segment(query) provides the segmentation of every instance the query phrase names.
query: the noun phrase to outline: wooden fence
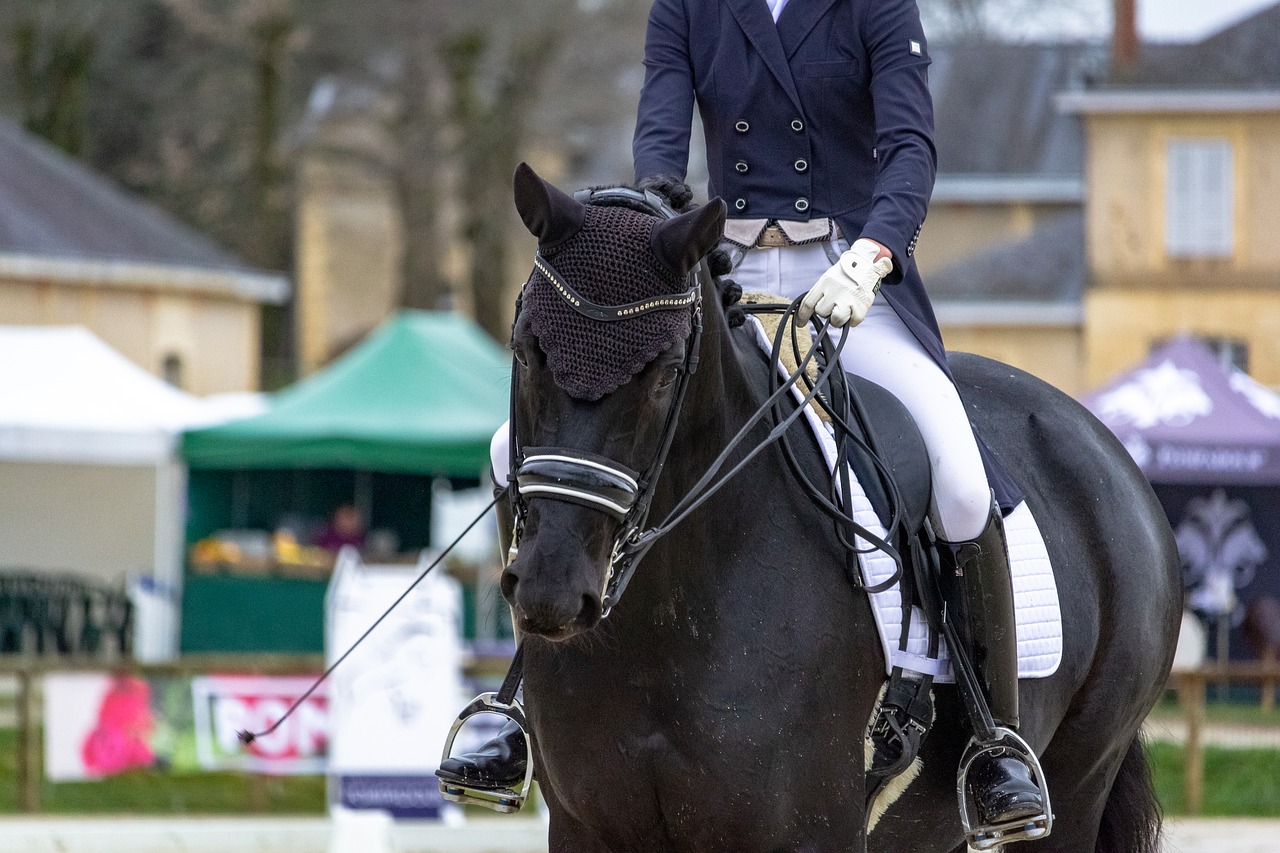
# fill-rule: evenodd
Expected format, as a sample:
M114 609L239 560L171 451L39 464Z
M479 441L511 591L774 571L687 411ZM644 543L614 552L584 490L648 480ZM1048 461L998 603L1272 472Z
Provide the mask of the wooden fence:
M20 811L37 813L41 808L41 730L39 684L44 675L57 672L129 672L145 677L184 677L221 673L265 675L308 675L321 673L326 665L320 655L240 655L232 656L187 656L175 662L162 664L110 663L98 658L79 659L66 657L18 658L0 656L0 675L17 678L16 715L18 736L17 779ZM1189 814L1200 814L1204 799L1204 760L1207 693L1209 684L1250 684L1262 687L1262 708L1268 712L1275 708L1277 689L1280 685L1280 662L1272 661L1215 665L1175 673L1170 680L1186 717L1187 733L1185 748L1185 800ZM502 656L469 658L463 665L467 675L501 677L509 660Z
M1197 669L1180 671L1171 676L1171 683L1176 689L1179 703L1186 715L1187 733L1185 746L1184 793L1188 813L1194 815L1202 813L1204 799L1204 762L1207 690L1210 684L1248 684L1261 686L1261 708L1268 713L1274 711L1277 687L1280 683L1280 664L1273 660L1252 663L1210 664Z
M102 658L48 657L0 657L0 675L15 678L17 682L15 704L18 739L16 785L17 783L19 811L32 813L41 811L42 759L41 679L48 674L62 672L125 672L143 677L188 677L215 674L295 676L318 675L326 668L323 655L238 655L191 655L170 663L144 664L131 661L108 662ZM498 656L471 656L464 660L464 671L468 676L501 677L506 671L509 657Z

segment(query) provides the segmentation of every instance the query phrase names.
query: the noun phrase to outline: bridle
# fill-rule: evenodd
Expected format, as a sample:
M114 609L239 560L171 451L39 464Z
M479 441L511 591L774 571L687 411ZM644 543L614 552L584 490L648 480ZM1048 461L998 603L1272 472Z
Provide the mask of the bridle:
M830 346L826 326L819 325L819 339L826 347L812 346L789 377L773 386L772 392L734 436L700 478L657 525L646 529L655 486L667 461L690 380L697 369L703 326L702 283L711 281L705 261L688 274L686 291L620 305L597 305L577 291L539 252L534 264L561 297L580 314L597 322L616 322L656 311L689 309L692 321L684 358L656 451L645 471L639 472L605 457L575 448L521 446L514 413L518 404L519 365L513 365L510 433L509 437L512 504L515 522L508 562L517 554L528 512L527 501L534 498L557 500L605 512L618 522L601 596L603 619L624 593L642 557L663 537L731 479L768 446L780 440L814 397L829 411L830 403L819 395L841 369L839 357L845 338ZM575 198L583 204L619 205L668 219L678 215L662 198L651 192L619 187L577 191ZM880 587L891 586L901 572L901 559L893 545L853 522L842 509L826 501L807 483L822 510L870 545L891 555L899 570ZM769 416L773 428L728 470L721 472L732 454L743 444L752 428ZM770 362L778 363L783 334L799 303L798 297L783 313ZM777 412L781 401L799 381L804 392L791 412L784 417ZM808 379L806 371L819 354L824 358L814 379ZM517 299L516 318L521 312L521 300Z
M689 383L698 366L704 315L698 266L686 276L687 290L620 305L600 305L584 297L540 252L535 255L534 266L549 281L554 291L578 313L596 322L618 322L660 311L690 311L691 327L677 381L654 456L642 473L608 458L572 447L524 447L520 445L513 416L510 427L512 493L515 527L511 557L515 555L528 513L527 501L534 498L557 500L601 511L618 521L602 595L602 615L607 616L627 585L641 557L653 544L642 535L649 513L655 486L669 455ZM582 204L623 206L668 220L678 214L654 192L618 187L579 191L574 197ZM518 402L519 366L512 365L512 413ZM518 299L516 311L518 318L521 307Z

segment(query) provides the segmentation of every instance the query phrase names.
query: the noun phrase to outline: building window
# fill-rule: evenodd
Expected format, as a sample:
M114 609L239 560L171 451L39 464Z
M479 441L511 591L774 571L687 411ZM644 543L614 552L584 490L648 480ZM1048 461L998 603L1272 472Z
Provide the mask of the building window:
M1231 256L1234 246L1233 222L1234 212L1233 151L1231 143L1224 139L1171 139L1167 146L1166 169L1166 204L1165 217L1166 247L1170 256L1184 258L1221 258Z
M175 353L169 353L163 359L161 369L162 379L169 384L177 388L182 388L182 382L183 364L181 356Z

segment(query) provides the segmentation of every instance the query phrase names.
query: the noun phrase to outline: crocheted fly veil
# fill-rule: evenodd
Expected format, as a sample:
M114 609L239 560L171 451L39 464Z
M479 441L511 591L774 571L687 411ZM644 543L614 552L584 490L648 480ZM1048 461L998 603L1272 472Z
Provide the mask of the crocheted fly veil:
M596 321L577 312L555 289L549 279L536 267L524 289L522 310L528 313L529 328L538 341L557 385L575 398L594 401L614 391L638 373L659 354L689 336L691 325L690 310L657 311L633 318L609 322ZM682 292L687 288L683 278L664 268L649 248L649 235L658 219L625 208L587 206L583 229L561 246L543 253L562 277L589 301L606 305L625 304L646 298Z
M688 289L687 273L716 241L723 224L722 206L665 221L624 207L584 205L536 177L523 163L516 172L516 204L529 230L539 238L540 252L569 287L591 302L603 305L621 305L656 297L682 294ZM558 386L576 399L595 401L621 387L661 353L691 335L691 311L686 308L656 311L621 320L602 321L580 314L536 265L522 293L522 311Z

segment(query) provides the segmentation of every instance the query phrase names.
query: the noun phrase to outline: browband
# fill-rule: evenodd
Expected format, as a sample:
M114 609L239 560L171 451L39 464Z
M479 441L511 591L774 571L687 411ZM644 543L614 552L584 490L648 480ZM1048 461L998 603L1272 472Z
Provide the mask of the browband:
M541 253L537 252L534 259L535 266L551 283L553 287L571 307L581 314L595 320L609 322L631 319L655 311L688 308L696 301L699 286L695 280L689 289L681 293L654 297L627 304L607 306L594 303L587 299L570 286Z

